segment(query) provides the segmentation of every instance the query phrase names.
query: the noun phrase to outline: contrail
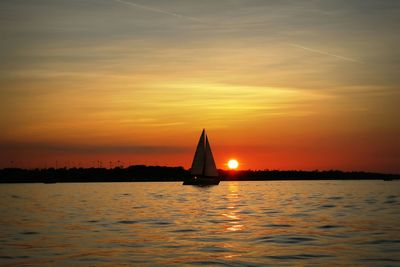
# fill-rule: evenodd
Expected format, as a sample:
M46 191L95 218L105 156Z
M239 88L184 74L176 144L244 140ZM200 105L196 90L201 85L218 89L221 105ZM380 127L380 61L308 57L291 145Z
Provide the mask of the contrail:
M113 1L128 5L138 8L146 10L153 12L159 13L171 16L177 17L177 18L189 20L197 22L203 22L199 19L194 17L187 16L177 13L168 11L161 9L148 6L142 5L132 2L121 0L115 0Z
M305 50L312 52L329 56L344 60L354 62L362 63L361 61L351 58L338 55L326 52L319 50L314 49L299 45L295 44L288 43L290 44L287 45Z
M113 0L116 2L134 7L145 10L157 13L159 13L171 16L182 19L184 19L204 24L205 22L198 18L184 15L182 14L177 13L158 8L145 5L137 4L138 3L122 0ZM339 55L338 55L323 51L314 49L293 43L286 43L290 46L309 51L311 52L320 54L337 58L343 60L352 62L363 63L362 61L355 59Z

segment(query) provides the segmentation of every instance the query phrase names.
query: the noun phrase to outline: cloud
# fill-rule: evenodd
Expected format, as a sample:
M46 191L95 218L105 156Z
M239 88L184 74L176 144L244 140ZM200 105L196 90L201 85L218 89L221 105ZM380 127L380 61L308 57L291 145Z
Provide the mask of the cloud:
M169 11L162 9L157 8L139 4L133 2L120 0L115 0L113 1L118 2L127 5L142 9L149 11L163 14L179 18L197 22L201 22L201 20L197 18Z
M362 63L362 62L356 59L351 58L342 56L319 50L314 49L307 47L296 44L292 44L290 43L287 45L301 49L315 53L316 53L333 57L343 60L348 61L360 63Z
M65 144L37 143L0 143L0 150L9 152L32 151L48 152L69 153L91 154L100 153L122 153L143 154L178 153L191 151L188 147L175 146L164 146L132 145L121 146L109 145L81 145L75 144L71 145Z

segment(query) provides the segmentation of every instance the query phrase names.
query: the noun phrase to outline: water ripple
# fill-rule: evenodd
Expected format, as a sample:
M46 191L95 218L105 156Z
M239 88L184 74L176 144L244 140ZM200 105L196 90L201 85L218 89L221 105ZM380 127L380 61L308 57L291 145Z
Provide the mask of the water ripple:
M39 234L39 232L31 231L23 231L25 232L20 232L20 234L25 235L34 235Z
M330 204L323 204L325 205L321 205L320 208L332 208L336 207L336 205Z
M279 255L265 256L268 258L282 260L302 260L307 259L320 258L333 257L332 255L322 254L297 254L295 255Z
M279 228L285 228L292 227L292 225L286 224L266 224L268 225L264 225L264 227Z
M303 236L297 236L279 235L276 235L272 236L265 236L255 239L258 241L270 243L274 243L291 244L296 244L312 242L316 240L315 238Z
M2 185L0 189L0 248L0 266L183 266L191 265L220 266L288 266L293 265L316 266L334 266L339 263L345 266L398 266L400 261L400 241L399 237L400 221L400 187L381 181L275 181L271 182L222 182L219 186L206 188L184 187L179 183L170 183L54 184L51 191L47 185L22 184Z
M117 221L118 224L137 224L138 222L139 221L131 220L120 220L122 221Z
M343 226L337 225L323 225L321 226L316 227L319 229L330 229L343 228Z

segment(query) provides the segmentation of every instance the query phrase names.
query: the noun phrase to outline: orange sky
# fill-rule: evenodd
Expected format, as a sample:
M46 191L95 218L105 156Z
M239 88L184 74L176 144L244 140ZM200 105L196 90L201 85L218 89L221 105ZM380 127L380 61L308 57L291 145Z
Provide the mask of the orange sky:
M0 46L0 167L36 167L57 166L97 166L100 160L105 167L114 166L118 160L125 164L151 164L189 167L202 128L207 130L218 168L226 168L226 162L233 157L239 159L241 169L343 169L400 173L400 125L398 121L400 94L399 90L398 13L400 6L396 1L331 2L321 1L284 1L273 3L258 1L138 1L102 1L94 6L91 2L43 1L39 3L4 1L0 3L0 31L3 40Z

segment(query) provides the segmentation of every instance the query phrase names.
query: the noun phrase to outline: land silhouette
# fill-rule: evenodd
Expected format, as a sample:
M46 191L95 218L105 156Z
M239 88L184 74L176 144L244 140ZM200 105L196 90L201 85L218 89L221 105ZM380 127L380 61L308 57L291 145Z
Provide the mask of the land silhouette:
M121 167L111 168L58 168L32 169L10 168L0 169L0 183L57 183L80 182L146 182L157 181L161 182L182 181L191 176L190 171L180 167L134 165L125 168ZM368 172L347 172L336 170L319 171L285 170L218 170L219 176L221 181L264 181L287 180L400 180L400 174L388 174Z

